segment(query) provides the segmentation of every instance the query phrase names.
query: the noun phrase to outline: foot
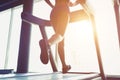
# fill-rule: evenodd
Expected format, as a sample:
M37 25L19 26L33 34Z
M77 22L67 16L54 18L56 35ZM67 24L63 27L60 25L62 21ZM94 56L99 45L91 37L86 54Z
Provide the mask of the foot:
M67 73L71 68L71 66L70 65L66 65L66 66L62 68L62 73Z
M47 64L49 60L48 52L47 48L45 44L45 40L43 39L39 41L40 49L41 47L41 52L40 59L43 64Z

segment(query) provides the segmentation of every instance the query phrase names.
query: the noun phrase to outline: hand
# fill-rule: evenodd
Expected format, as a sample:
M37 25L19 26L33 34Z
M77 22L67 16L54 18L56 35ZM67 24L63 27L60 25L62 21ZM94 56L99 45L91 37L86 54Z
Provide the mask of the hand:
M85 4L86 2L86 0L77 0L77 2L79 2L81 4Z
M75 5L71 2L69 2L69 6L71 7Z

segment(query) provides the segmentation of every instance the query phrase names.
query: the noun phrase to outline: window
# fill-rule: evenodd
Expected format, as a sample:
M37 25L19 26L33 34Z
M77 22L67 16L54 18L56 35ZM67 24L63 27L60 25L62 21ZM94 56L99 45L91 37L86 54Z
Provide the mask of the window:
M1 24L0 28L1 26L0 33L0 39L1 37L0 42L1 45L0 46L1 47L0 52L1 57L0 55L0 61L1 65L0 63L0 68L5 69L3 68L10 69L14 69L16 72L17 64L18 53L19 47L20 32L21 28L21 16L22 6L18 6L20 7L16 7L2 12L0 14L1 19L0 20Z

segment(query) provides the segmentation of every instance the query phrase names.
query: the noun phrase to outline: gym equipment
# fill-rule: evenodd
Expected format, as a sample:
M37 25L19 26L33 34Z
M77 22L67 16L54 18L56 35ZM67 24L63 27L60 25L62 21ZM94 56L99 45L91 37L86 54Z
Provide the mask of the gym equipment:
M28 13L24 12L23 12L21 16L22 16L22 20L28 23L31 23L39 25L39 29L40 28L43 39L47 40L47 36L44 28L46 26L50 26L50 24L49 20L44 20L36 17ZM84 12L85 15L87 13L89 16L91 20L92 26L93 24L94 37L96 49L98 60L100 72L100 76L101 76L103 80L107 80L106 79L103 68L101 57L99 47L97 36L96 30L95 26L96 28L95 24L94 17L91 13L87 12L87 11L85 8L86 13ZM53 59L51 51L50 46L48 46L48 42L46 40L46 46L48 47L50 58L52 68L55 73L57 70L56 65L55 67L55 63ZM74 16L74 18L72 14L74 14L76 13L74 12L72 13L71 12L71 17L72 15L70 22L74 22L75 21L80 20L80 18L76 20L74 20L75 15ZM77 11L77 14L79 12L80 15L80 12L81 11ZM83 7L86 7L86 5L83 5Z
M119 41L119 47L120 45L120 30L119 32L120 28L120 0L114 0L114 8L116 20L118 33Z

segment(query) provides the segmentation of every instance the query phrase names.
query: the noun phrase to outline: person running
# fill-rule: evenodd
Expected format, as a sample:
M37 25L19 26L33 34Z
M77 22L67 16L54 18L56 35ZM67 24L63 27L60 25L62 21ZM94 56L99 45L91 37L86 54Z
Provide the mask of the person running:
M49 7L50 5L52 9L50 16L50 21L51 25L53 28L55 32L55 34L51 36L51 37L48 41L48 43L50 46L54 44L58 44L58 51L62 65L62 72L64 73L68 72L71 68L71 66L66 64L65 59L64 44L64 35L68 24L70 19L70 11L69 6L74 6L78 4L80 0L77 0L74 4L72 3L68 0L55 0L55 5L52 4L49 0L45 0L48 5L49 3ZM42 63L47 64L49 60L48 53L48 51L45 45L45 40L43 39L39 42L41 49L41 53L40 58L42 62Z

